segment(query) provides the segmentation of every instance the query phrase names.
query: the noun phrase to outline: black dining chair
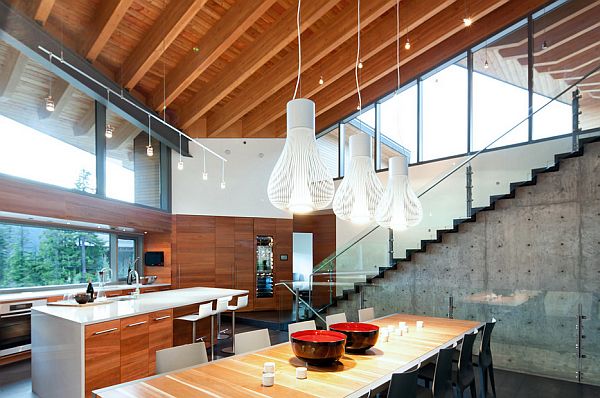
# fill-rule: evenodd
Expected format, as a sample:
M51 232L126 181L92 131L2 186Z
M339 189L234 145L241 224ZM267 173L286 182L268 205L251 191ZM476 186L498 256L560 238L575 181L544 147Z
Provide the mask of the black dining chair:
M414 368L401 373L394 373L391 378L387 392L387 398L417 398L417 382L419 365ZM371 392L371 397L374 397L374 389Z
M456 348L456 343L454 345L448 348L440 349L437 358L435 366L430 364L422 368L426 371L431 370L432 372L430 380L432 383L431 391L430 389L417 386L416 398L454 398L454 392L452 380L452 360L454 352ZM421 369L418 373L419 377L423 376Z
M474 370L473 367L472 349L478 332L474 331L473 333L465 334L463 338L463 343L460 351L457 369L456 373L453 370L453 381L457 388L458 396L462 398L465 390L470 387L471 397L473 398L477 398Z
M490 342L491 344L491 335L497 320L492 318L491 322L486 322L483 331L479 353L477 360L475 363L479 368L480 381L481 397L484 398L487 396L488 388L488 376L494 396L496 398L493 364Z

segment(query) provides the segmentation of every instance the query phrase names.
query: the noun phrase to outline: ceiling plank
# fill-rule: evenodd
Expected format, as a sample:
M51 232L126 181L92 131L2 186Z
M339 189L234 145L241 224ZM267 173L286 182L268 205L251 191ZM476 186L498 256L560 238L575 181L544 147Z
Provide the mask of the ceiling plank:
M221 132L249 111L264 101L283 87L296 78L298 68L297 63L297 57L288 56L269 68L263 75L270 77L268 85L261 78L252 81L230 101L213 114L209 119L209 130L211 134ZM341 46L356 48L355 37L357 30L357 5L352 3L340 12L336 17L337 22L334 29L323 29L306 41L302 47L302 68L306 70ZM377 19L377 29L370 31L372 36L377 35L387 34L390 30L383 27L378 19L382 15L396 4L396 0L370 0L361 9L361 24L363 28ZM430 9L440 10L452 3L455 0L435 0L427 2L407 0L412 8L418 5L422 16L427 14ZM388 13L393 21L390 35L392 38L396 29L395 13ZM350 56L347 61L353 64L354 57ZM276 104L285 109L285 103ZM366 58L366 54L362 52L363 62ZM304 84L301 91L305 95ZM345 43L349 41L353 43Z
M425 71L441 63L469 47L485 39L489 32L497 31L515 22L531 11L543 6L547 2L544 0L523 0L516 3L510 1L475 23L468 29L462 29L457 33L406 64L402 70L402 79L403 83L411 81ZM333 100L337 104L333 107L323 104L328 110L320 113L316 121L316 130L320 131L342 119L356 112L356 99L351 95L355 93L355 87L347 87L340 89L336 87L332 91L351 93L342 101ZM387 93L393 92L396 86L396 73L395 68L391 67L388 74L379 79L373 81L369 84L365 83L361 92L363 99L363 103L373 102ZM285 122L285 118L280 118L277 123Z
M179 35L204 6L208 0L178 0L170 3L159 18L145 35L141 43L138 44L123 64L123 75L121 84L130 89L136 86L146 73L160 58L164 50L170 46Z
M0 101L5 101L10 99L16 90L17 86L21 80L22 75L25 69L28 59L25 55L16 49L10 46L7 46L7 52L4 65L0 74Z
M402 47L402 63L406 63L410 58L414 58L435 44L436 35L439 31L431 28L438 24L442 24L441 32L444 28L456 30L458 18L465 11L461 2L444 1L428 2L405 0L404 8L400 13L400 26L409 28L410 36L413 46L408 56ZM306 71L302 77L304 97L311 97L328 86L347 73L353 71L356 55L356 40L352 38L334 52L327 55L314 67ZM394 48L393 60L395 59L396 21L395 8L378 20L376 28L365 32L361 36L361 53L365 68L369 68L370 59L390 45ZM285 103L290 97L290 92L293 88L293 84L287 85L260 105L252 110L243 118L246 136L250 136L285 113ZM472 3L470 7L475 16L482 1ZM320 75L324 76L324 84L320 86L319 81ZM402 46L405 40L403 36L400 40Z
M45 25L55 3L55 0L36 0L34 8L33 18L42 25Z
M97 17L88 35L84 40L80 48L80 52L90 61L94 61L98 56L119 24L121 20L134 0L105 0L100 3L99 9L96 13Z
M208 32L202 37L196 47L199 51L188 54L168 75L166 79L166 93L156 92L152 100L152 107L156 110L161 110L164 102L168 106L236 41L278 0L263 0L258 5L254 2L242 1L236 2L218 22L210 28Z
M275 23L254 42L233 62L227 67L226 71L210 84L210 89L200 91L190 100L181 114L182 128L186 128L199 118L206 114L209 110L284 48L296 37L296 25L297 9L293 6L283 14L281 19ZM318 20L337 4L339 0L323 0L307 2L302 10L301 31L306 29Z

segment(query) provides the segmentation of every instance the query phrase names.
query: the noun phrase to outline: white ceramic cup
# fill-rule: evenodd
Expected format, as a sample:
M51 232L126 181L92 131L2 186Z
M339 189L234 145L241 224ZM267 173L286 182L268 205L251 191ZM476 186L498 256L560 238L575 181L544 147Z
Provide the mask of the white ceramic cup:
M407 323L402 321L403 322L399 322L399 328L404 329L407 325Z
M296 378L299 379L306 379L307 377L307 368L305 367L300 367L296 368Z
M405 331L401 328L396 328L395 333L396 335L401 336L403 335L403 331Z
M263 366L263 373L274 373L275 371L275 363L273 362L265 362Z
M416 327L419 328L423 328L424 324L424 322L422 321L417 321L416 323Z
M390 325L386 328L388 328L388 331L390 334L394 332L395 328L394 325Z
M263 373L262 378L262 385L266 387L269 387L274 385L275 375L274 373Z
M382 342L388 342L389 340L389 334L387 333L383 334L379 334L381 335L379 337Z

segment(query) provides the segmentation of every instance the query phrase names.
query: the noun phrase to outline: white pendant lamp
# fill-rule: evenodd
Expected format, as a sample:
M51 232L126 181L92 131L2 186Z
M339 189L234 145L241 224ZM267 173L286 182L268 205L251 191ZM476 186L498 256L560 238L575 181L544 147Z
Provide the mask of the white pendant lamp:
M334 185L333 180L319 155L315 135L315 105L313 101L306 99L296 99L299 87L301 72L301 35L300 22L301 0L299 0L297 12L298 58L298 74L293 99L287 103L287 136L284 148L273 170L268 183L268 196L270 201L275 207L297 214L306 213L325 208L332 200L334 193Z
M422 219L423 213L422 207L420 201L415 193L410 186L408 178L408 159L403 155L390 158L389 177L388 184L376 210L375 217L376 221L380 226L400 231L419 224Z
M269 179L268 188L268 198L275 207L295 213L305 213L324 208L331 202L334 192L334 185L333 180L319 155L315 137L315 105L313 101L306 99L295 99L287 103L287 136L284 148Z
M364 224L373 220L376 208L384 191L381 183L375 173L370 154L370 137L365 134L357 134L350 137L350 160L349 167L335 195L333 202L333 210L337 217L343 220L349 220L354 223L359 224Z

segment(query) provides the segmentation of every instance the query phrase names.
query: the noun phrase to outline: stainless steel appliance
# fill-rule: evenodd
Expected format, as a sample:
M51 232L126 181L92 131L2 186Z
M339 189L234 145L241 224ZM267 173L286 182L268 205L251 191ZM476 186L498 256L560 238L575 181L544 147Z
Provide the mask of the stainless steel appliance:
M31 308L35 306L45 305L47 300L30 300L26 301L0 304L0 357L26 351L31 349Z

